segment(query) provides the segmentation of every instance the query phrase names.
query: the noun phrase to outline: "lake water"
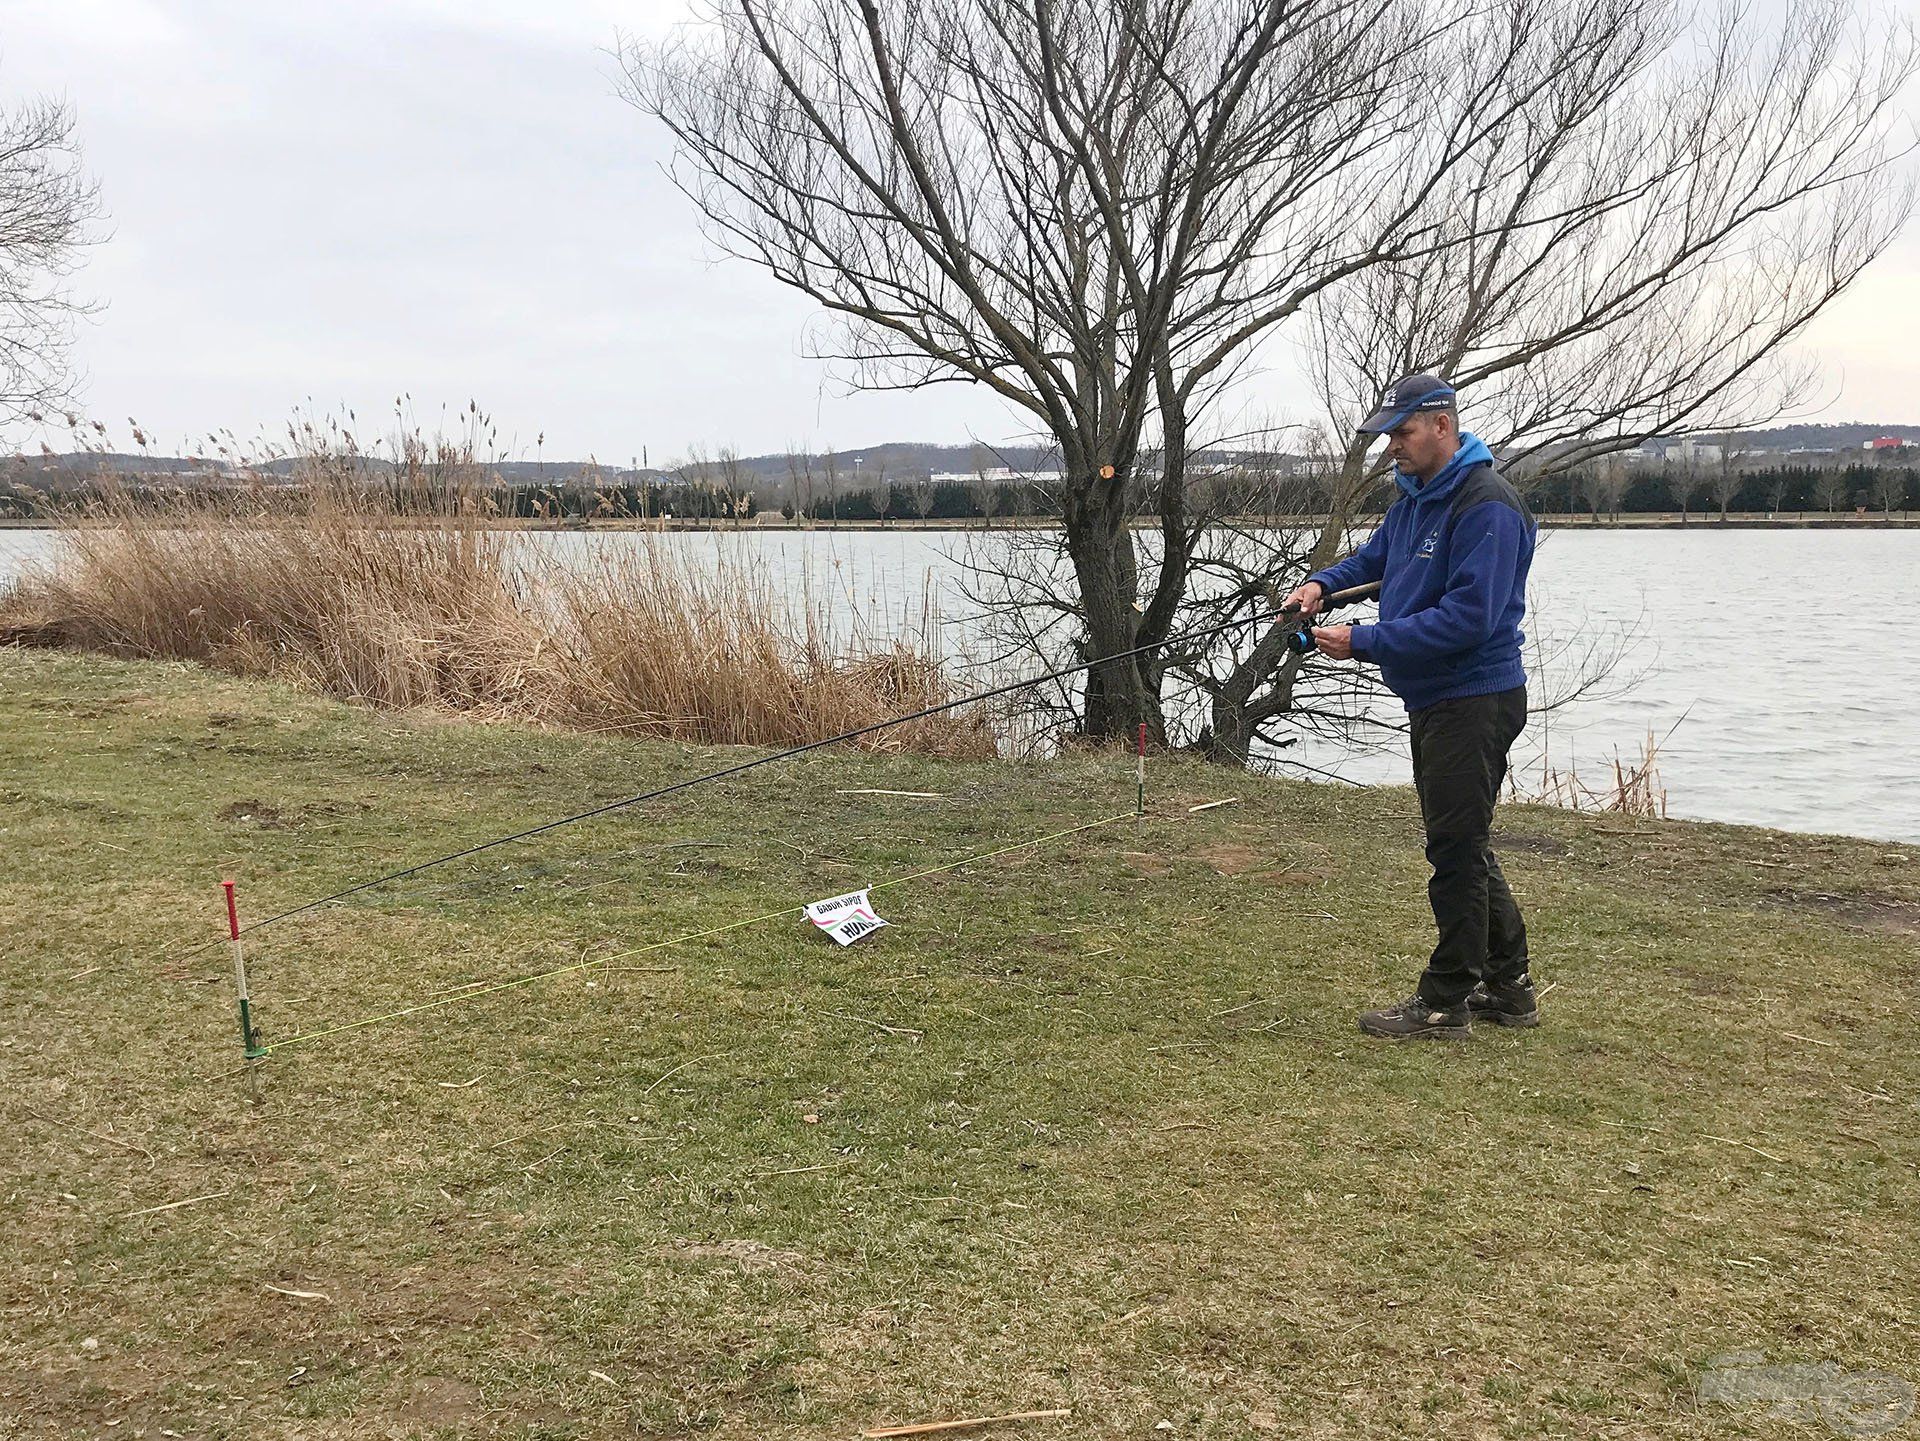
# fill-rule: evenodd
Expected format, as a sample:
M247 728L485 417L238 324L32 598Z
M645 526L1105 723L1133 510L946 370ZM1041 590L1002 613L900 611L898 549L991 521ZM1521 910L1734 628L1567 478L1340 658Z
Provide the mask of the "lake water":
M1531 664L1551 671L1530 682L1536 696L1563 684L1586 640L1628 643L1625 693L1589 695L1532 724L1514 753L1517 767L1537 776L1544 742L1551 764L1597 779L1615 755L1635 759L1649 731L1662 740L1658 764L1671 815L1920 842L1920 531L1719 531L1706 523L1683 530L1543 530L1532 576L1528 632L1541 643ZM883 628L918 615L923 596L937 600L948 633L964 648L972 612L957 588L968 535L956 531L815 531L682 535L669 542L699 557L727 553L756 566L778 585L795 586L809 576L813 595ZM1410 777L1403 736L1357 753L1321 741L1285 753L1356 781L1403 783ZM50 548L46 532L0 530L0 585ZM631 534L528 534L526 544L570 550L641 543Z

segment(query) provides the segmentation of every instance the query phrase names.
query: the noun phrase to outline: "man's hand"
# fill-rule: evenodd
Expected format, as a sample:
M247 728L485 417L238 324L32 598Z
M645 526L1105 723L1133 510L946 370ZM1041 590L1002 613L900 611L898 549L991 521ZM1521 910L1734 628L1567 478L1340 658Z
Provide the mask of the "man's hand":
M1285 597L1282 603L1282 609L1294 608L1302 615L1310 616L1318 613L1324 601L1326 593L1324 586L1318 581L1307 581Z
M1311 632L1319 652L1323 655L1336 660L1348 660L1352 658L1351 632L1353 628L1350 624L1325 627L1312 627Z

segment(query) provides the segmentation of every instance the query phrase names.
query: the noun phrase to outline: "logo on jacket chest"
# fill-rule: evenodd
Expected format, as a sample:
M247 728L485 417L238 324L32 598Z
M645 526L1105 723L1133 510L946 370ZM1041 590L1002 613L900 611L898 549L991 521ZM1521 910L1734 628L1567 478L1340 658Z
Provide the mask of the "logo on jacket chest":
M1434 556L1440 535L1440 529L1436 528L1422 539L1414 554L1414 559L1430 559Z

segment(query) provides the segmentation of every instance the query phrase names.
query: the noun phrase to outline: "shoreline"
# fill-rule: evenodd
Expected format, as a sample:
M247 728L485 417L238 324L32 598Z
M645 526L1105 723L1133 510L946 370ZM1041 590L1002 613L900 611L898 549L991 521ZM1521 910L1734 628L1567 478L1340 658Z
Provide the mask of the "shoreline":
M735 533L758 532L1021 531L1061 529L1058 517L1014 517L987 521L976 518L909 520L788 520L777 516L771 519L637 518L490 519L487 529L535 532ZM1858 515L1804 513L1770 516L1758 512L1707 516L1652 512L1599 519L1552 514L1535 516L1540 528L1554 530L1692 530L1709 531L1762 530L1920 530L1920 512ZM1283 515L1247 515L1234 518L1236 524L1305 530L1322 524L1321 518ZM64 524L40 519L0 517L0 531L56 531ZM1158 529L1158 519L1143 516L1132 523L1133 529ZM1356 516L1356 523L1378 522L1378 515Z

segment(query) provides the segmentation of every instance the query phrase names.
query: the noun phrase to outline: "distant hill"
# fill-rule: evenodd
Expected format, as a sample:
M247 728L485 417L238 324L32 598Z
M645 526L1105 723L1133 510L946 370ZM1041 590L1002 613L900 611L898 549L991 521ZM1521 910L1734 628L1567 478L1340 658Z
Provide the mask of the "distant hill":
M1019 471L1053 469L1047 449L1034 446L943 445L917 442L891 442L862 448L797 454L775 453L726 459L712 453L673 468L608 465L589 460L497 461L483 465L487 472L514 486L558 485L593 479L605 484L668 482L688 475L720 480L731 468L752 484L786 483L793 471L810 471L817 482L831 469L843 482L860 479L924 480L931 474L1008 467ZM18 455L0 474L41 484L71 483L102 474L218 479L226 470L220 462L204 458L135 454L78 452L52 455ZM291 457L247 465L246 471L260 476L285 476L299 463ZM372 474L391 472L390 462L367 458L361 462Z
M1709 443L1725 443L1729 436L1737 436L1742 447L1777 450L1814 449L1858 449L1870 440L1885 436L1900 436L1912 441L1920 436L1920 425L1849 423L1816 424L1804 423L1737 432L1701 433L1695 439Z
M830 452L773 453L724 459L711 453L701 457L699 466L639 467L603 465L590 460L493 462L484 468L511 486L526 487L594 482L610 485L671 482L691 475L721 481L731 471L752 487L785 486L794 471L810 472L817 487L831 470L839 483L924 480L931 474L1007 469L1019 472L1052 470L1058 465L1053 450L1035 445L994 446L901 441ZM104 473L215 481L224 473L220 463L203 458L107 453L16 455L10 465L0 461L0 478L56 488ZM1745 450L1859 449L1866 441L1885 435L1920 438L1920 425L1848 422L1792 424L1738 432L1738 445ZM247 467L253 474L288 475L298 463L288 457ZM1724 444L1728 434L1700 433L1696 440ZM385 461L369 460L363 463L375 473L392 469Z

